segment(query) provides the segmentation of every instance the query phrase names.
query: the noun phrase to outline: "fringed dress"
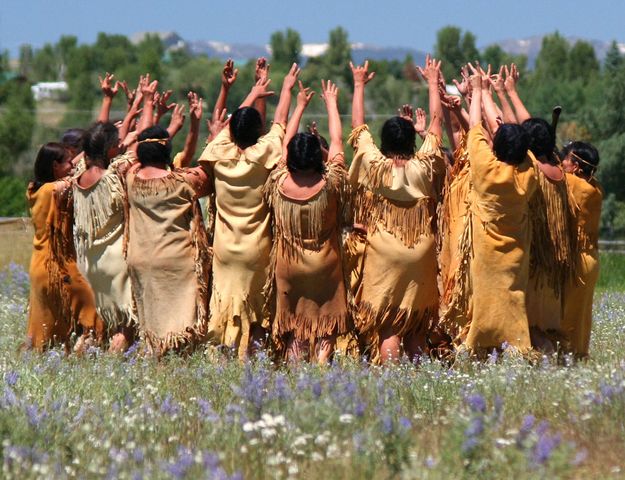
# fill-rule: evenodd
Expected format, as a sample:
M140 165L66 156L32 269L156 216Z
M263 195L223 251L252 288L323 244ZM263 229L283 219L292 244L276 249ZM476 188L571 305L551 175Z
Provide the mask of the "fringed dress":
M269 319L263 314L265 302L263 289L269 274L270 255L272 244L269 209L263 197L262 190L272 169L276 166L282 155L282 142L285 132L283 124L274 124L269 132L260 138L256 144L243 150L239 149L231 138L229 128L223 129L205 149L198 161L214 176L215 206L212 273L213 279L210 307L209 337L212 342L236 349L240 358L246 357L251 329L254 325L269 327Z
M572 352L581 357L588 355L592 321L592 308L594 289L599 276L599 258L598 241L603 193L601 187L594 178L589 181L574 175L567 174L567 181L572 198L575 204L574 209L576 218L577 238L577 249L576 259L579 278L567 283L564 295L564 313L562 323L562 327Z
M104 322L109 335L114 334L120 327L135 325L136 317L133 307L130 282L125 257L124 233L126 218L126 200L124 186L124 176L134 159L134 154L126 154L113 159L108 168L99 180L89 187L81 187L76 176L73 181L74 213L74 238L79 266L91 285L95 295L97 310Z
M102 335L102 323L97 314L92 290L77 268L74 247L72 243L71 202L71 190L66 182L50 182L42 185L36 190L32 184L28 187L27 196L34 228L33 251L29 271L31 284L30 289L27 334L31 347L40 350L51 345L61 343L67 344L73 331L78 333L94 331L97 338Z
M345 334L350 328L346 288L341 249L341 233L343 226L349 224L349 207L346 171L342 164L329 161L324 179L325 185L308 199L297 199L287 196L282 189L282 184L289 172L283 168L272 173L265 188L265 194L273 214L275 244L272 253L272 274L267 291L271 300L275 302L275 318L273 324L273 336L279 346L284 346L289 337L309 344L313 352L316 339Z
M576 235L574 216L570 202L566 180L563 171L561 180L552 180L544 174L536 163L536 169L538 177L538 187L530 202L532 234L530 261L530 278L527 295L527 314L532 336L536 340L543 338L554 342L563 341L561 327L563 311L563 288L575 277Z
M469 209L470 229L462 240L472 248L470 270L472 315L463 346L475 353L483 353L493 348L500 348L504 343L524 354L531 349L525 297L528 285L531 234L529 202L537 187L536 173L529 157L517 165L511 165L497 159L492 151L481 125L477 125L470 130L467 143L469 154L471 182L473 186L473 200Z
M128 248L127 260L138 319L140 335L151 352L160 355L171 349L179 351L193 346L205 337L208 319L208 307L210 259L206 235L198 198L205 195L210 187L209 178L200 167L170 171L167 175L159 178L143 179L137 175L138 168L134 167L127 174L127 185L129 209Z
M367 125L352 130L349 140L355 151L349 175L354 194L354 223L364 225L367 231L362 264L362 273L355 296L355 325L365 343L375 356L379 346L379 335L382 330L401 337L411 332L424 339L428 330L437 321L438 313L437 257L435 231L435 212L446 170L440 139L432 134L428 135L418 153L411 159L400 162L387 158L376 147Z

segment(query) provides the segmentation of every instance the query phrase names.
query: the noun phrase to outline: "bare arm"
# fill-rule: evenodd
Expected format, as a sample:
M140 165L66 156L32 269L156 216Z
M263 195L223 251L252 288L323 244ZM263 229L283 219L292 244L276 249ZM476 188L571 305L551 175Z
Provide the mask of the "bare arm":
M504 80L504 67L502 66L497 74L490 76L490 82L500 102L502 114L502 119L504 123L517 123L516 115L506 95Z
M166 128L169 134L169 138L173 139L181 129L184 124L185 118L184 109L184 105L180 105L176 104L173 110L169 126Z
M299 81L299 92L297 96L297 100L296 107L291 117L288 121L283 142L283 158L286 159L287 153L287 147L292 138L297 134L300 122L304 112L315 93L309 88L304 87L301 81Z
M497 120L498 114L490 89L489 75L482 75L481 94L482 100L483 114L487 123L488 128L492 135L494 135L498 128L499 124Z
M217 112L217 116L225 109L229 90L236 81L239 70L234 68L234 62L229 58L224 65L221 76L221 85L219 94L214 108L213 113Z
M140 88L143 95L144 105L141 117L137 126L137 130L139 133L153 125L154 96L158 86L158 81L154 80L150 84L149 73L142 79Z
M364 97L365 85L375 77L375 72L368 72L369 62L366 60L363 66L354 66L352 62L349 63L352 72L354 83L354 91L352 105L352 128L355 128L365 124Z
M481 76L470 63L469 65L472 70L472 74L470 78L470 83L472 87L472 95L469 113L469 127L472 128L482 123L482 95Z
M255 82L261 79L265 79L269 78L269 73L270 65L264 57L257 59L255 74ZM266 128L266 98L264 97L262 98L258 98L254 103L254 108L260 113L263 129L263 133Z
M143 96L141 92L132 95L133 101L123 121L119 131L119 137L123 140L131 129L131 125L136 117L141 111L140 107L142 102Z
M113 99L117 93L120 85L118 81L113 84L114 75L106 72L104 79L99 76L100 85L103 93L102 105L97 120L97 122L105 123L109 121L110 110L112 105Z
M274 123L281 124L287 124L288 118L291 100L291 91L293 88L301 71L296 63L294 63L289 72L284 79L279 101L274 116Z
M435 135L439 138L442 138L442 124L443 114L439 88L439 84L440 68L441 62L434 59L432 60L429 55L426 58L426 63L424 67L418 67L419 72L426 80L428 84L429 94L429 106L431 121L429 129L429 132Z
M190 165L195 154L197 143L199 136L200 124L202 116L202 100L195 92L188 92L190 122L190 126L180 160L180 166L184 168Z
M328 155L328 160L344 163L344 156L339 154L343 153L342 125L338 107L338 86L329 80L325 83L322 79L322 84L323 98L327 109L330 139Z
M518 70L515 64L512 64L510 68L506 66L504 70L506 74L504 82L505 89L511 102L515 112L516 119L519 124L532 117L524 105L518 94L516 87L519 76Z
M169 90L160 94L157 93L155 97L156 111L154 122L154 124L158 124L163 116L169 111L174 109L177 105L174 101L170 104L167 103L172 94L172 90Z

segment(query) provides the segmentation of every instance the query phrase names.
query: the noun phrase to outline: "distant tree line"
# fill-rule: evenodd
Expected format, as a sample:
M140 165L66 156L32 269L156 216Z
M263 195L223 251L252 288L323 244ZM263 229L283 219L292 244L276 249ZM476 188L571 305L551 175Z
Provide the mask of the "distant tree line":
M172 100L183 102L188 91L193 90L203 98L209 111L218 94L223 60L202 55L192 56L184 49L166 50L157 35L146 35L140 43L132 43L126 36L100 33L93 45L79 44L75 36L64 35L54 44L49 43L38 49L26 44L20 48L17 66L11 69L7 52L0 55L0 216L26 214L23 192L37 148L43 142L56 140L65 127L87 127L96 117L100 98L97 77L105 72L114 73L117 79L135 83L141 73L150 72L153 78L158 78L163 89L173 89ZM625 77L625 61L614 41L601 65L590 42L578 41L572 45L557 32L544 37L534 68L529 70L526 56L511 55L495 44L478 51L475 34L449 25L438 31L433 54L443 61L443 71L448 85L466 62L476 60L497 70L501 65L515 62L521 71L520 92L532 115L549 118L554 105L561 105L564 109L557 136L561 144L571 140L589 140L599 148L601 156L600 179L606 190L603 224L605 235L625 235ZM427 101L425 87L416 80L414 60L409 56L402 61L373 61L370 68L378 73L367 92L367 111L372 113L369 119L375 132L385 116L392 115L401 104L410 103L426 107ZM301 78L305 84L317 89L321 79L330 78L338 83L343 92L340 98L341 112L348 115L352 88L348 65L351 58L351 49L347 31L339 27L329 32L328 48L322 55L308 59ZM292 62L302 62L302 41L298 32L291 28L271 34L271 74L276 90ZM29 88L36 82L65 80L69 87L67 97L59 108L66 113L54 125L39 120L45 113L37 111ZM254 59L239 65L239 79L232 88L228 101L228 110L233 111L246 95L254 77ZM117 95L113 107L113 116L122 116L126 106L123 95ZM309 107L309 120L323 119L321 102ZM174 148L181 145L185 134L183 130L174 141ZM319 120L321 130L325 129L324 120Z

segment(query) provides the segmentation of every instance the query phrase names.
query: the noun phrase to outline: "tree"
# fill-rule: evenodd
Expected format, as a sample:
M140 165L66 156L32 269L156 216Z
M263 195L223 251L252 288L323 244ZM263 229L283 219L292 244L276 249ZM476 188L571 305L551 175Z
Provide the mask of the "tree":
M33 63L34 53L31 44L22 44L19 49L19 73L25 77L30 78L32 73L33 67Z
M463 34L461 28L454 26L445 26L437 32L437 41L435 47L435 56L442 61L442 68L445 78L448 79L456 77L462 66L471 61L479 60L479 53L476 47L476 38L471 32L467 31Z
M611 45L608 51L604 60L604 69L606 73L612 73L620 68L623 64L623 57L620 52L618 45L616 41L612 41Z
M56 81L59 77L59 65L53 47L50 43L46 43L42 48L36 51L32 62L33 72L33 81Z
M540 81L551 80L565 80L568 76L567 68L568 62L569 46L566 40L556 31L554 34L545 36L542 41L541 49L537 57L536 62L534 75L536 79Z
M95 66L98 71L103 73L107 71L111 73L115 73L121 68L126 65L131 64L137 61L136 47L130 42L126 36L120 35L109 35L101 32L98 35L96 42L93 46Z
M349 68L349 63L351 60L351 44L349 43L347 30L339 26L329 32L329 37L328 48L322 57L322 61L331 76L338 79L340 77L347 82L351 81L351 72Z
M143 72L149 72L152 78L159 79L164 78L164 70L162 60L164 53L164 48L161 39L156 35L148 34L137 46L137 55L138 63Z
M302 46L301 38L298 32L288 27L285 32L278 31L273 33L270 38L270 44L272 55L272 62L278 69L286 69L293 63L299 63L301 58L300 58Z
M597 75L599 71L599 63L596 57L594 48L590 43L583 41L577 41L571 49L568 55L567 66L568 64L568 80L581 80L585 83Z

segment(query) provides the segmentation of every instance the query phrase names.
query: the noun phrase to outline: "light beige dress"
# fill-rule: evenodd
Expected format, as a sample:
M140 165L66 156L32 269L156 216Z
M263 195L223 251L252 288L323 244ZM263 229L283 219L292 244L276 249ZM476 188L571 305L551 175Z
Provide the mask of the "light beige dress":
M78 265L93 289L98 314L103 319L108 334L115 333L118 327L131 325L136 322L132 301L131 288L124 251L125 205L124 175L134 160L134 154L126 154L113 159L104 175L90 187L84 188L78 184L78 176L72 180L74 208L74 239Z
M215 202L216 208L213 245L213 264L212 269L213 281L210 308L209 336L213 342L237 349L239 357L244 357L247 352L251 328L253 324L269 327L268 319L263 316L265 301L263 289L269 274L270 255L272 244L269 209L263 197L262 190L271 170L276 166L281 157L285 127L280 124L274 124L268 133L260 138L256 144L243 150L239 149L231 138L229 127L225 129L204 149L199 161L214 177Z
M437 323L438 309L437 257L435 231L435 212L446 170L440 139L432 134L428 135L420 149L413 158L399 163L384 156L376 146L367 126L363 125L352 132L349 141L355 151L348 178L354 190L355 223L364 225L367 230L360 280L355 295L355 324L371 350L376 352L380 330L389 329L396 335L403 336L409 333L418 333L423 340L430 328Z
M210 260L205 229L197 197L206 195L209 183L198 171L201 167L196 168L175 170L160 178L143 179L137 176L137 168L133 168L127 176L129 211L128 246L128 264L141 336L150 350L161 355L171 349L179 350L192 345L204 337L207 328Z

